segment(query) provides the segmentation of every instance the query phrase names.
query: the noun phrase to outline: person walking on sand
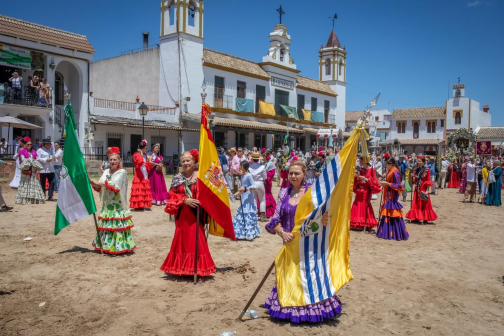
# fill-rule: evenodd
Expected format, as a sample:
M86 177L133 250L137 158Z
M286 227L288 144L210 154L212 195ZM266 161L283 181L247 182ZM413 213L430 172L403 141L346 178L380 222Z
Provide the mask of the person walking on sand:
M436 221L437 215L433 210L428 189L432 186L433 182L431 180L430 171L427 167L425 158L420 155L417 159L417 167L413 173L413 183L414 191L413 202L411 208L405 216L412 221L423 221L424 223Z
M474 199L476 198L476 188L477 180L476 167L474 163L474 158L472 158L468 160L470 161L466 164L466 185L467 183L466 189L464 195L464 201L462 202L467 203L468 199L470 203L474 203Z
M241 196L241 202L233 221L233 225L236 239L252 240L260 235L260 229L258 223L256 200L254 192L257 191L257 185L249 171L250 164L246 161L242 161L240 164L241 174L241 186L234 195L234 197Z
M151 210L152 203L152 199L150 185L148 177L148 172L150 169L150 165L146 154L147 148L147 140L143 140L138 146L137 152L133 156L133 160L135 168L134 173L134 177L132 183L132 188L130 198L130 208L136 211Z

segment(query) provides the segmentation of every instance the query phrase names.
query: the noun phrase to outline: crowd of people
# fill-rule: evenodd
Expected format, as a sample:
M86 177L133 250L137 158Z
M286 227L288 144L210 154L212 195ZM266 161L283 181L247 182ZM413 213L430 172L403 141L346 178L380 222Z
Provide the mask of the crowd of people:
M36 75L32 76L28 76L27 80L23 82L23 78L15 71L10 79L2 85L4 86L3 99L4 103L23 104L33 106L51 107L50 90L50 85L45 78L40 78Z
M167 188L163 172L163 161L159 144L153 144L149 152L147 140L142 140L132 157L134 173L129 201L127 197L128 179L119 148L114 147L107 149L107 158L101 166L102 175L98 180L90 179L91 187L101 194L102 208L98 217L98 232L92 244L95 249L111 254L132 252L137 247L131 232L133 224L131 211L146 211L155 206L163 206L165 212L174 217L176 229L169 252L160 268L164 272L176 275L193 275L195 271L195 238L198 234L198 253L196 271L198 276L209 276L217 271L209 249L205 234L205 223L209 222L208 214L199 206L197 181L199 154L195 149L181 154L181 171L173 177L171 185ZM375 232L378 238L399 241L409 239L405 218L414 223L432 223L438 219L432 206L431 195L436 195L436 188L458 188L465 202L475 202L476 192L480 191L480 202L496 206L501 205L502 169L500 161L493 157L491 161L466 157L460 166L457 159L450 163L443 156L439 166L434 156L413 155L409 157L403 154L394 156L387 154L370 158L359 155L356 162L353 189L355 196L351 209L349 227L355 231ZM279 235L283 244L295 238L292 233L296 208L303 195L324 171L337 154L332 147L319 147L317 151L292 150L285 145L275 151L270 149L218 148L218 154L231 202L240 202L232 221L236 240L252 241L261 235L260 222L264 222L267 233ZM53 143L49 138L43 139L39 149L33 145L30 138L19 138L15 157L17 172L10 186L18 189L15 204L35 204L53 200L53 194L57 191L63 153L60 142ZM272 317L293 322L317 322L341 313L341 303L337 295L316 304L300 307L282 307L279 302L275 285L264 305ZM380 209L377 220L370 200L379 198ZM409 210L405 215L402 210L408 196L411 190L411 204ZM281 188L276 201L272 191L273 181ZM1 211L10 211L0 193ZM198 210L200 222L196 223Z

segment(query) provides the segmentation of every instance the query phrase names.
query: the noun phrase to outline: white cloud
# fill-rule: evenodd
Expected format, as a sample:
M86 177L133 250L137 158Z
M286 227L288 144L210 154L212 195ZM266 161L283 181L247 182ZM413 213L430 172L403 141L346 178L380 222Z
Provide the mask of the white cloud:
M481 0L476 0L472 2L468 2L467 5L467 7L474 7L478 6L482 4Z

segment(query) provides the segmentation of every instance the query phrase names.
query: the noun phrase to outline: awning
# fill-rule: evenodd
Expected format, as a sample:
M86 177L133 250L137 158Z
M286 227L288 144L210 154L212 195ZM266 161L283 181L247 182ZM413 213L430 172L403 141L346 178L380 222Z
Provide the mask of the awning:
M109 125L121 126L128 127L138 128L142 128L142 121L137 119L124 118L120 117L112 117L97 115L90 115L90 122L94 124ZM181 127L177 124L173 124L165 122L154 121L150 120L145 120L145 128L151 129L170 130L181 131L200 132L200 129L193 129Z
M274 115L272 116L276 115L275 109L273 104L272 103L268 103L263 101L259 101L259 108L261 113L263 114Z
M380 141L379 144L380 146L393 145L403 145L401 146L410 145L437 145L444 142L446 140L442 139L389 139L384 141Z
M271 132L284 133L303 134L304 131L296 128L280 125L275 122L269 123L260 122L240 119L230 118L215 117L210 119L212 127L228 127L236 129L253 130L259 130ZM198 123L200 122L200 116L195 114L183 113L182 115L182 119L185 120Z
M303 127L303 131L304 129L305 133L309 133L314 134L314 135L318 133L318 129L311 128L307 127Z
M297 120L299 120L299 116L298 116L296 108L280 104L280 107L286 112L289 117L294 118Z
M314 122L320 123L324 123L324 114L321 112L315 111L311 111L311 121Z

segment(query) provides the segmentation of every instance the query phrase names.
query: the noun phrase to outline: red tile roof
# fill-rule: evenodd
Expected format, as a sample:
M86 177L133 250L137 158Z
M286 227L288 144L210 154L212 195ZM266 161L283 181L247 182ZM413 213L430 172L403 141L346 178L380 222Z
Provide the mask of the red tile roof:
M47 44L66 48L88 53L95 53L93 48L87 39L86 36L72 33L41 25L1 15L0 16L0 34L17 37L29 40L40 42Z
M332 31L327 42L325 47L328 48L336 47L341 48L341 46L338 38L334 30L332 30Z

